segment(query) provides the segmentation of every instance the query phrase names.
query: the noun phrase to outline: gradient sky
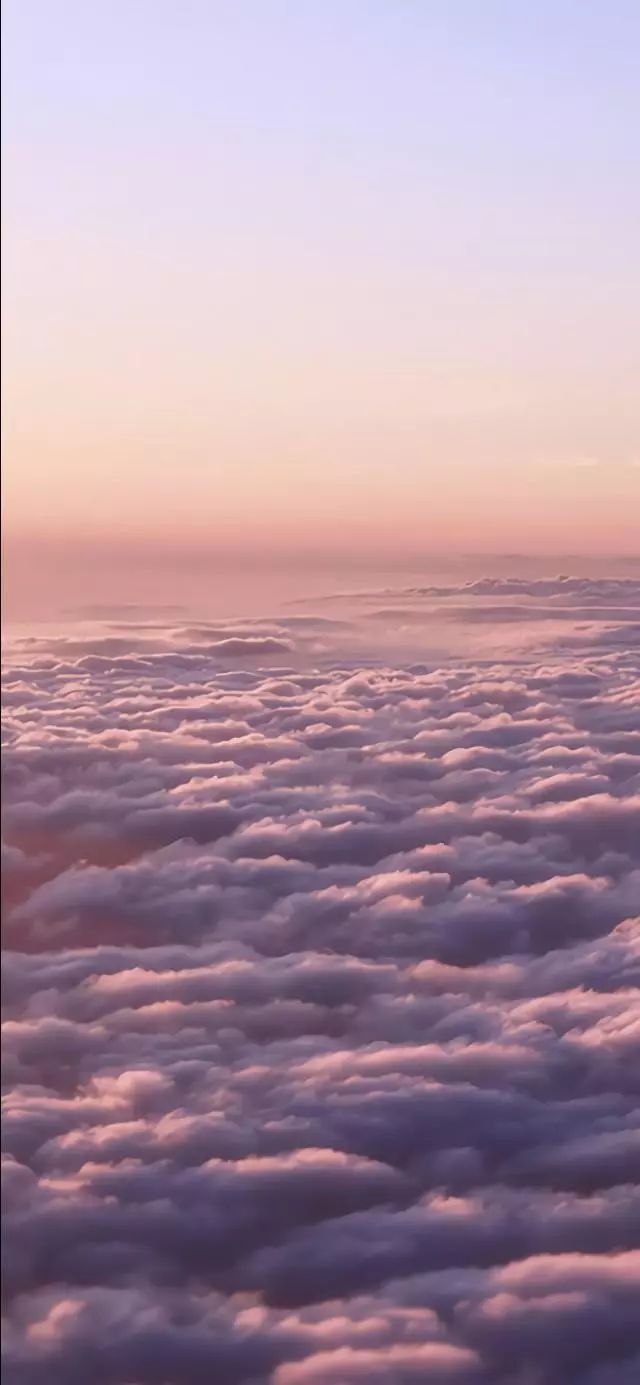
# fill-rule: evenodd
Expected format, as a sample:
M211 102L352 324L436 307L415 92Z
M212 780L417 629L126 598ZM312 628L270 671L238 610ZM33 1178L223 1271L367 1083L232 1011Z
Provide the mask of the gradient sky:
M640 502L637 141L640 8L635 0L300 0L7 0L5 24L5 507L8 550L78 550L128 551L365 557L434 551L628 552L635 546Z

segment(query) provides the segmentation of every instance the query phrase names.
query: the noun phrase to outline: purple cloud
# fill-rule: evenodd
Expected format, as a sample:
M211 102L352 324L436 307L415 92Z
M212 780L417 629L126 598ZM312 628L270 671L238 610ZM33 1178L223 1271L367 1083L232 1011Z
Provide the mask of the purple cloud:
M5 669L4 1171L8 1373L15 1385L166 1384L292 1385L453 1381L474 1385L631 1385L639 1363L638 1043L640 1020L640 685L629 633L638 583L501 579L398 594L404 609L433 601L473 609L528 606L527 623L561 619L567 631L513 657L427 657L414 620L410 658L391 658L384 627L394 616L354 626L313 616L250 622L84 628L9 649ZM377 659L362 654L373 627L382 629ZM583 645L578 627L588 607L593 627Z

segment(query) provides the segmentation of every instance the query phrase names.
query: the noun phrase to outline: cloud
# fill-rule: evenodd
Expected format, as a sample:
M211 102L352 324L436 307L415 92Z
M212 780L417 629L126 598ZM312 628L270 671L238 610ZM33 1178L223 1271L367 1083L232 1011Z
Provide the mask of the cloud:
M320 618L83 628L10 647L5 665L4 1169L8 1372L17 1385L160 1385L223 1380L247 1385L443 1381L483 1385L629 1385L637 1373L640 1206L637 1195L640 938L640 683L631 632L639 584L563 577L545 580L485 579L462 588L414 589L407 607L482 610L494 603L496 628L511 625L513 603L546 631L540 650L427 657L420 620L406 619L406 657L392 656L395 596L357 625Z

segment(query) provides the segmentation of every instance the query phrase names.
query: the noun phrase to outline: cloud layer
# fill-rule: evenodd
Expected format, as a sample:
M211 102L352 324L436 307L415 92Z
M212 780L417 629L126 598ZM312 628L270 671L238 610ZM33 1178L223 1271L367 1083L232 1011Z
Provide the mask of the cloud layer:
M5 1151L7 1360L14 1385L211 1385L350 1385L361 1380L496 1385L632 1385L640 1370L640 1251L638 1067L640 944L640 682L627 631L638 594L629 584L557 581L427 593L472 610L486 599L535 603L538 623L569 602L579 610L565 635L509 658L424 659L418 631L411 658L389 660L385 616L366 627L380 633L378 658L362 659L362 619L312 617L173 627L126 622L17 642L7 656L5 684ZM605 615L580 631L584 606Z

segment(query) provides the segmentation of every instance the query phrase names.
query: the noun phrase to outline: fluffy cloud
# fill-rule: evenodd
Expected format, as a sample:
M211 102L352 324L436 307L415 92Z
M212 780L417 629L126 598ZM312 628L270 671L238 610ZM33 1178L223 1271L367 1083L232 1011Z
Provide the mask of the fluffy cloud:
M265 622L85 625L13 644L6 658L5 764L4 1169L8 1373L16 1385L160 1385L221 1380L249 1385L448 1381L479 1385L626 1385L637 1379L640 1206L637 1198L640 933L640 681L628 634L639 584L562 578L542 582L487 580L464 587L372 596L376 621L298 615ZM395 610L464 607L468 615L489 601L501 628L514 601L525 606L545 648L527 642L516 657L425 657L416 619L407 656L390 658ZM363 657L374 631L379 656Z

